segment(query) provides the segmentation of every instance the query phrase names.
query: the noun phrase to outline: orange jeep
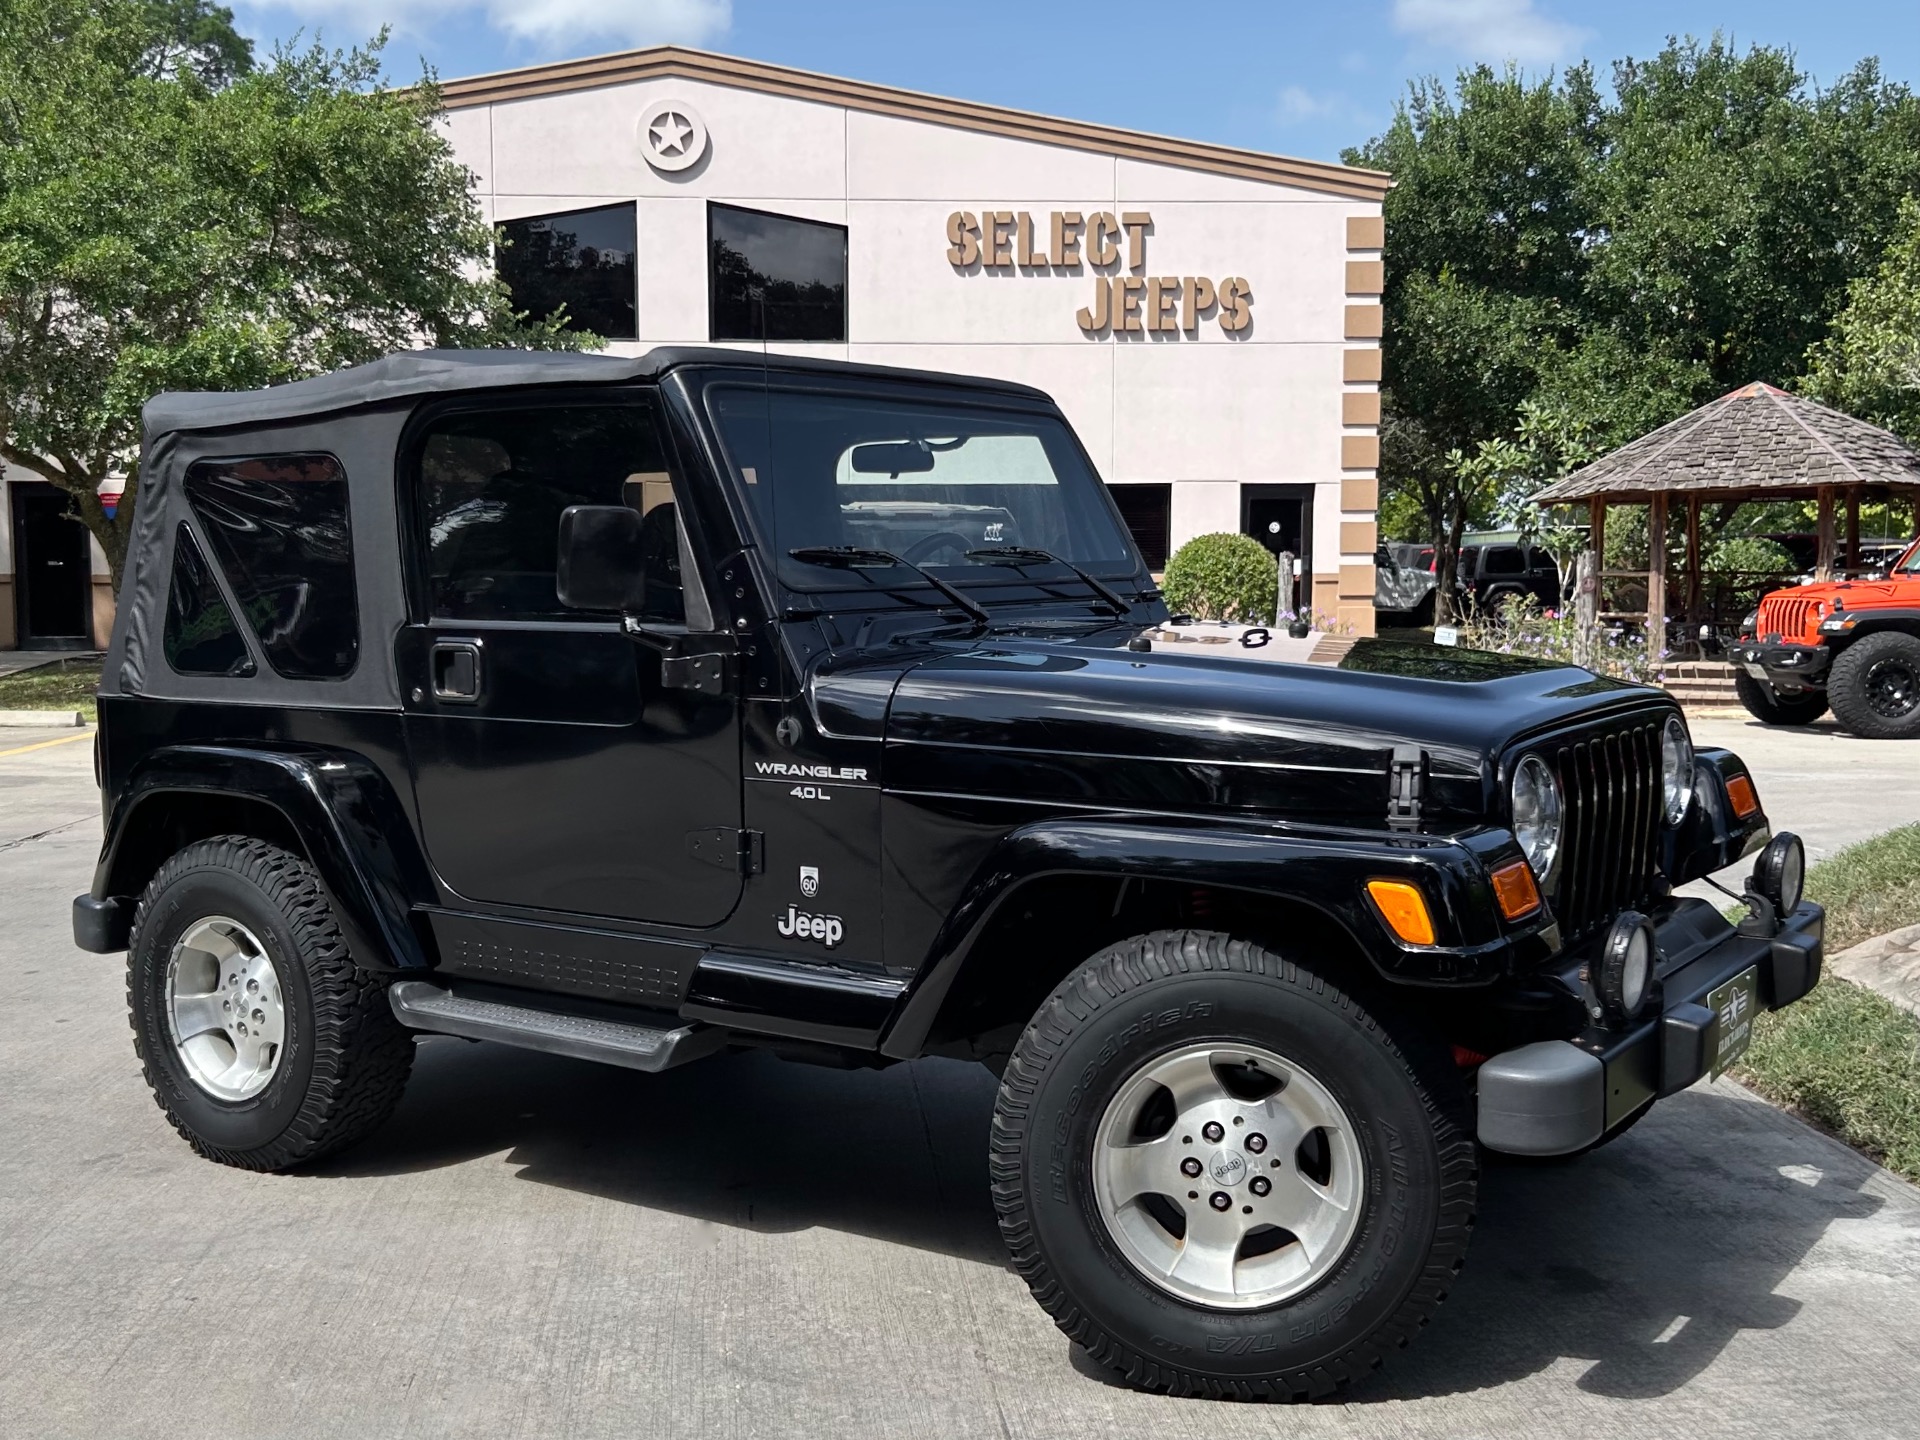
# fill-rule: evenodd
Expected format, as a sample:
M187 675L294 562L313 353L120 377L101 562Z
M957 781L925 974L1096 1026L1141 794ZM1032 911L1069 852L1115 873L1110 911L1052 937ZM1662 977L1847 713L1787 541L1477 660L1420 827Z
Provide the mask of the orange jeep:
M1831 708L1843 728L1872 739L1920 737L1920 543L1910 545L1884 579L1815 583L1769 593L1742 623L1740 638L1732 650L1738 696L1753 715L1769 724L1807 724Z

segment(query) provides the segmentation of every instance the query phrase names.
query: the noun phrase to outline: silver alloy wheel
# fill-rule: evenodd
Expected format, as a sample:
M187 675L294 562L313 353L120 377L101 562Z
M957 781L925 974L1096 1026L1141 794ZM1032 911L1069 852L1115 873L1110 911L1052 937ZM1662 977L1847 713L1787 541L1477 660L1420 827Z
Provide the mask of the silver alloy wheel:
M1349 1118L1325 1085L1301 1067L1268 1050L1223 1043L1184 1047L1147 1062L1124 1083L1102 1117L1094 1139L1093 1183L1102 1218L1121 1252L1152 1284L1182 1299L1217 1309L1248 1309L1277 1304L1312 1287L1340 1262L1359 1228L1365 1164Z
M285 1014L279 977L259 938L242 923L224 916L207 916L193 923L174 946L168 962L165 999L171 1037L186 1072L201 1089L217 1099L232 1102L253 1098L269 1084L277 1068L285 1039Z

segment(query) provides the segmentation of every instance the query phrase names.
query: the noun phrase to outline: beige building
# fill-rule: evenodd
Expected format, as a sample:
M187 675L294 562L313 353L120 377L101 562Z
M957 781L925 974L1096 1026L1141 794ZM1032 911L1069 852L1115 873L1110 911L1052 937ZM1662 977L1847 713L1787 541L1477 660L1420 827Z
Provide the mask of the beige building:
M1065 409L1155 570L1190 536L1239 529L1304 560L1301 599L1363 633L1372 633L1385 175L969 103L666 46L447 82L443 127L504 240L499 265L522 307L545 314L558 304L625 354L662 344L723 343L1018 380L1047 390ZM112 601L49 510L49 490L12 482L0 498L0 646L77 644L103 633Z
M1052 393L1078 431L1155 569L1187 537L1239 529L1307 558L1312 604L1371 634L1377 484L1384 175L957 101L669 46L448 82L445 129L506 239L500 267L523 305L543 312L559 299L622 354L670 343L726 343L1018 380Z

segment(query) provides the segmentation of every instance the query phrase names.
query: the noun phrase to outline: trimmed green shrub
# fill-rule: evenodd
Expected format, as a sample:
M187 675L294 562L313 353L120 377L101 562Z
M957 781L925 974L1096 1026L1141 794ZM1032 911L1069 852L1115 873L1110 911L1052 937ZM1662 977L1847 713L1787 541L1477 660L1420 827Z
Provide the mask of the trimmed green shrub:
M1201 619L1245 623L1274 623L1277 600L1277 560L1258 540L1244 534L1223 532L1198 536L1181 546L1169 561L1162 586L1170 611Z

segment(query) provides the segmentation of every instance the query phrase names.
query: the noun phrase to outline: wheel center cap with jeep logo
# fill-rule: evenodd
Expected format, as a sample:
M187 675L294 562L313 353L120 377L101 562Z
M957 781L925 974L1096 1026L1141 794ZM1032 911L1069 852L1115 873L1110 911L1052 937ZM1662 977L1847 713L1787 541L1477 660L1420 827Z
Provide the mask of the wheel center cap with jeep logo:
M1208 1171L1213 1181L1222 1186L1231 1186L1239 1184L1247 1174L1247 1162L1244 1156L1236 1151L1221 1150L1216 1152L1208 1162Z

